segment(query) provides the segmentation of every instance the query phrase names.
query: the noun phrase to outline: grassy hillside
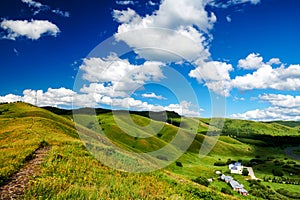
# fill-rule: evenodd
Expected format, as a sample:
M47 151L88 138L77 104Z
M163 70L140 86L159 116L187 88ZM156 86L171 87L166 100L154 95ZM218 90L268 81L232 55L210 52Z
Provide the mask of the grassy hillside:
M300 128L300 122L298 121L274 121L276 122L272 122L270 123L275 123L280 124L286 126L292 127L296 127Z
M239 136L256 135L260 135L281 136L300 136L300 132L296 128L288 126L287 127L288 122L284 123L272 122L274 123L266 122L257 122L245 120L238 120L226 119L224 125L223 129L222 131L226 134L230 134Z
M43 109L24 103L0 104L0 185L14 173L20 169L38 147L46 144L52 147L51 151L42 164L42 170L38 176L34 177L30 183L30 188L25 195L25 199L133 199L222 199L235 198L230 196L224 195L209 188L193 183L187 179L178 176L170 172L166 173L162 170L154 172L137 174L133 173L120 172L105 166L94 158L87 150L78 137L77 132L72 121L66 117L62 117ZM119 139L116 134L121 130L114 129L113 122L110 122L109 112L98 117L108 125L103 127L110 130L110 138ZM147 143L158 142L158 145L162 145L170 139L171 129L176 129L176 127L165 126L164 136L159 139L155 136ZM141 150L155 148L155 146L148 146L140 142L134 141L130 143L130 138L124 137L124 141L129 142L130 145L126 144L128 149L132 145L136 145L136 149ZM80 126L76 127L87 135L94 135L96 132ZM146 120L137 115L136 120L145 124ZM105 144L105 137L101 138ZM140 134L147 134L145 131ZM123 142L117 142L119 145Z
M295 126L275 122L269 123L225 119L224 128L221 132L222 120L216 120L210 125L211 119L203 119L182 117L167 111L167 123L161 120L163 113L158 113L157 120L151 120L146 112L131 112L130 117L126 116L125 112L113 112L103 109L96 109L97 116L91 115L95 111L88 108L76 110L75 119L71 111L48 107L44 109L23 103L0 104L0 185L14 173L23 166L26 161L30 159L34 151L42 145L49 145L53 148L42 164L42 171L30 183L30 188L25 195L25 199L161 199L235 199L285 199L284 190L274 191L283 188L289 188L275 183L263 182L261 188L267 188L251 190L254 186L241 175L234 175L235 179L242 183L253 195L243 197L235 192L230 195L225 195L220 192L222 188L230 188L226 183L216 180L207 187L191 182L197 177L210 178L217 178L215 171L219 170L228 175L228 165L216 166L215 163L226 163L240 160L244 164L251 164L257 177L262 179L273 178L273 169L283 172L283 177L275 177L278 181L287 179L300 180L300 162L286 157L284 148L290 141L297 141L299 135ZM115 170L104 165L104 161L108 164L112 162L117 166L122 166L125 162L129 167L137 167L139 157L134 157L130 152L143 153L151 152L156 160L152 157L140 164L149 164L149 168L157 160L163 164L171 164L165 168L151 173L128 173ZM204 157L199 157L199 151L206 151L202 144L207 148L212 145L212 150ZM221 133L221 136L207 136L206 132L209 128L214 133ZM256 196L263 190L268 190L268 196ZM165 147L164 155L152 153ZM129 153L113 148L111 142ZM283 141L281 145L275 146L269 142ZM295 184L289 192L295 192L299 186ZM177 158L178 152L186 152ZM79 123L75 129L74 120ZM179 135L179 140L174 139ZM104 156L107 160L101 160ZM191 142L190 146L185 145Z

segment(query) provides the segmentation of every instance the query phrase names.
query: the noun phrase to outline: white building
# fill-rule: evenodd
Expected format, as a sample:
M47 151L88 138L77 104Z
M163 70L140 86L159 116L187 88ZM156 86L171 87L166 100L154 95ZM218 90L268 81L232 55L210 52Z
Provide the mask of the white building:
M243 168L242 164L239 162L237 162L233 164L229 164L229 169L231 173L238 174L242 174Z

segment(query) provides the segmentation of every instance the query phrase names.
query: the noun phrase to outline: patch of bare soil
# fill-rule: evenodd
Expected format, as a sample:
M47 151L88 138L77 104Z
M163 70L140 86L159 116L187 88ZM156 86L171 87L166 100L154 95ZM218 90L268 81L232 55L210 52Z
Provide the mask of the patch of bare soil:
M23 168L22 168L9 179L4 185L0 187L0 199L3 200L20 199L24 195L24 191L26 190L28 186L28 182L32 179L32 176L37 175L40 170L40 166L45 157L48 153L50 151L51 147L48 146L37 149L34 153L32 159L27 162Z

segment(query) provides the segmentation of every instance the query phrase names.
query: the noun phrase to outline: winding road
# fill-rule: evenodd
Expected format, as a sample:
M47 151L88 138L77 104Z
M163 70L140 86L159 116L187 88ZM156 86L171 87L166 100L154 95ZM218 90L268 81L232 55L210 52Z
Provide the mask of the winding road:
M300 149L300 146L295 146L297 147L289 147L285 149L286 156L287 154L288 156L300 161L300 156L294 154L293 151L297 149Z

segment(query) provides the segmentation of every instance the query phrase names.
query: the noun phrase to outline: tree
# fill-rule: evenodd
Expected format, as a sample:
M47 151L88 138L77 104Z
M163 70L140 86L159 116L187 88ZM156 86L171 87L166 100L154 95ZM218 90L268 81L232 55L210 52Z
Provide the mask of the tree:
M180 161L176 161L176 166L181 167L183 167L182 163Z
M242 175L247 176L249 175L249 172L247 168L243 168Z
M222 193L232 195L232 193L231 189L227 188L224 188L224 186L221 190Z
M280 177L284 175L282 171L279 169L273 169L272 172L274 176L280 176Z
M196 177L198 178L191 180L197 183L205 186L208 187L210 183L209 182L206 178L199 176L201 177Z

